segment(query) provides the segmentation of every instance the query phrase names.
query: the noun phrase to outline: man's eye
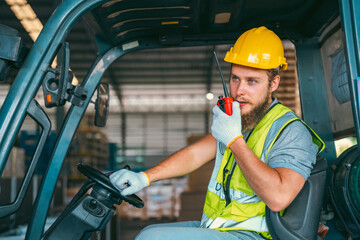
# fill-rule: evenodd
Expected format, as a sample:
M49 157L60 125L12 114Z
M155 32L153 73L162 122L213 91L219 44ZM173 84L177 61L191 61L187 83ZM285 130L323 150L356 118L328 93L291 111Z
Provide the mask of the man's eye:
M232 77L232 80L235 81L239 81L239 78L237 77Z
M252 79L250 79L247 81L251 84L257 83L256 82L256 81Z

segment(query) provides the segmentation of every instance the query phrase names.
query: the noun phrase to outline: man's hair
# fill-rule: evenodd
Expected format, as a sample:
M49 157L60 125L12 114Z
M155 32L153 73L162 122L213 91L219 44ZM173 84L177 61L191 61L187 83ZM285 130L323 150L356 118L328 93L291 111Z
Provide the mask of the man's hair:
M271 82L275 77L276 76L280 74L280 68L278 67L279 68L269 69L267 71L269 82Z
M276 76L280 74L280 67L276 67L278 68L270 69L266 70L267 72L269 84L268 86L270 89L271 83L274 79ZM273 91L275 92L272 92L271 97L274 98L277 91Z

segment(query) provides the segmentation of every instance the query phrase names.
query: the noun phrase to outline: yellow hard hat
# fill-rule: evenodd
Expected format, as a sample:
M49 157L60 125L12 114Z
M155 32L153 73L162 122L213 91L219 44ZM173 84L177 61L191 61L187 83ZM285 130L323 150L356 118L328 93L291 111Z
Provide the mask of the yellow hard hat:
M284 51L282 43L279 37L272 31L263 26L258 28L254 28L247 31L240 36L232 48L227 53L224 59L227 62L262 69L271 69L275 68L280 67L281 70L286 70L288 65L284 56Z

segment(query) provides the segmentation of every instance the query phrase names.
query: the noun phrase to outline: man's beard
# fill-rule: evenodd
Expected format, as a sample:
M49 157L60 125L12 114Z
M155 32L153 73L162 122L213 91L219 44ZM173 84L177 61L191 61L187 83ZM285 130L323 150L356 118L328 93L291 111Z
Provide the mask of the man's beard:
M267 94L264 100L258 104L255 108L248 113L246 114L241 114L241 118L242 130L244 132L248 132L255 128L256 126L265 115L270 104L269 101L269 94Z

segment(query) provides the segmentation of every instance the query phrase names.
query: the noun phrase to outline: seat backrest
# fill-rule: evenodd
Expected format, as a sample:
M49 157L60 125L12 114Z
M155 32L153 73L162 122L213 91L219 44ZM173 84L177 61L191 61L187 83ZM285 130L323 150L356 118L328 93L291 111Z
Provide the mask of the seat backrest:
M19 32L15 29L5 25L1 24L0 25L0 77L0 81L5 80L12 65L18 67L21 61L24 56L26 50L24 49L22 52L23 46L23 41L21 37Z
M326 159L322 157L318 157L317 161L312 170L311 174L305 183L303 188L294 200L280 217L280 213L271 211L267 206L266 208L266 221L271 235L273 239L288 240L310 240L317 239L317 233L325 187L327 163Z

